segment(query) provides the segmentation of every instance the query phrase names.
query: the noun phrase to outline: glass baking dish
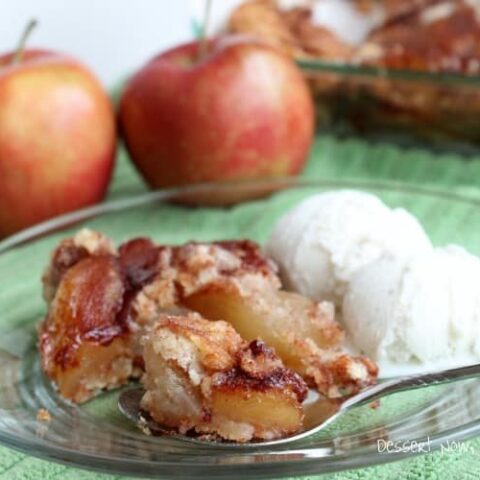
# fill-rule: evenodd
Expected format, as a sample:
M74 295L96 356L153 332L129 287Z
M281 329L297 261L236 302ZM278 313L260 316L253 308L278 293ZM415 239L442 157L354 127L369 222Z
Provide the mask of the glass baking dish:
M301 60L296 60L308 80L314 94L319 129L331 129L339 135L354 134L391 141L423 143L429 146L449 147L466 152L477 152L480 145L480 77L455 74L445 74L406 70L398 70L330 63L318 60Z
M256 36L295 59L310 83L316 102L319 132L329 129L341 135L352 134L358 136L418 145L445 147L450 145L455 151L477 152L480 143L480 68L478 42L480 35L480 23L474 3L469 0L458 0L447 2L440 0L373 0L366 2L357 1L358 9L344 6L356 3L345 0L277 0L273 2L258 0L229 0L221 9L214 10L214 26L223 25L227 32ZM206 0L196 0L197 6ZM198 21L201 25L201 16L197 13ZM399 70L407 67L414 70Z

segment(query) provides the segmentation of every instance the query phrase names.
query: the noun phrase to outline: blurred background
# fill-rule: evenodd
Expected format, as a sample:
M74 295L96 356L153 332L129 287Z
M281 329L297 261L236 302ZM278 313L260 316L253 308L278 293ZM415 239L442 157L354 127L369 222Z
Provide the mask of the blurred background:
M30 45L65 51L82 60L93 69L106 87L112 87L154 55L161 51L191 38L200 22L204 8L204 0L182 0L171 2L152 0L136 0L134 8L130 0L86 0L67 3L63 0L18 0L4 3L2 17L7 19L0 30L0 51L7 51L13 49L21 32L30 18L37 18L40 24L29 41ZM213 4L212 29L218 28L222 20L232 8L241 2L237 0L223 0Z
M134 3L129 0L86 0L79 2L66 2L62 0L18 0L14 2L4 2L2 16L9 22L3 22L0 31L0 51L6 51L14 48L21 31L30 18L35 17L41 22L28 44L66 52L82 60L93 69L107 87L111 87L153 55L168 47L190 38L192 34L191 3L187 0L169 2L154 0L139 0Z

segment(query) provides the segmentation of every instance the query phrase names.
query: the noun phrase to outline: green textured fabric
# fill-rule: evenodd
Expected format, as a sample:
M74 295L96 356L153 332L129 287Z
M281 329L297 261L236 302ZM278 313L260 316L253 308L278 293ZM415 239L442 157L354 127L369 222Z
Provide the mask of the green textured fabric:
M447 190L460 190L464 193L480 198L480 154L467 160L455 154L436 154L417 148L404 149L383 143L370 144L357 138L340 140L333 136L325 134L319 136L314 146L309 163L302 175L309 178L341 179L385 179L424 185L428 184L443 187ZM342 480L373 479L409 479L428 480L449 478L462 479L480 479L480 438L467 442L465 451L450 452L443 455L439 452L421 456L381 466L355 470L322 476L322 479ZM94 473L40 460L0 446L0 479L15 480L37 479L94 480L120 479L125 477ZM109 196L112 199L144 192L145 186L129 162L124 151L120 146L117 167Z

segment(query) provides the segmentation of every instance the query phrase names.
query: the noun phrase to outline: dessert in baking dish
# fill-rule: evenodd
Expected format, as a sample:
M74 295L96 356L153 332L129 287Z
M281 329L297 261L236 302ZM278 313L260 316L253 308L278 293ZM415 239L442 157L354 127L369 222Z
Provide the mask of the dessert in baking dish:
M480 4L475 0L332 0L298 1L293 8L282 8L281 2L272 0L251 0L243 3L233 11L228 21L227 28L230 32L254 34L297 58L307 58L329 60L345 63L362 63L391 68L411 69L435 72L440 71L467 73L478 73L480 69L480 22L479 18Z
M375 364L366 358L349 356L342 348L343 331L334 318L334 306L327 302L317 303L299 295L282 290L275 263L263 256L257 245L247 240L204 243L189 243L178 246L155 245L151 240L143 238L132 240L115 249L111 241L99 233L83 230L71 239L63 240L54 252L44 280L48 312L40 327L40 349L44 371L57 385L61 395L76 402L86 401L103 389L116 387L141 374L144 368L144 337L163 315L185 316L185 311L194 311L211 321L223 320L229 323L246 342L261 340L274 350L286 366L301 375L307 383L326 396L335 398L352 394L376 380L377 370Z
M361 63L390 68L466 74L478 74L480 70L480 23L479 19L480 3L469 0L458 0L454 1L445 0L432 2L423 8L418 8L394 21L387 23L377 30L372 32L356 54L356 60Z
M318 100L319 119L327 124L346 120L358 131L380 130L392 132L405 131L421 137L459 138L463 140L480 141L477 125L480 102L477 85L470 85L460 77L480 75L480 3L476 0L320 0L294 2L294 8L282 8L281 3L273 0L253 0L245 2L232 12L227 25L227 31L257 35L297 59L348 65L353 69L338 73L327 66L317 70L314 64L304 71ZM380 73L350 75L359 66L378 68ZM420 72L428 75L417 79L402 74L394 75L394 71ZM446 79L443 74L458 74L461 79ZM452 115L457 119L451 123Z

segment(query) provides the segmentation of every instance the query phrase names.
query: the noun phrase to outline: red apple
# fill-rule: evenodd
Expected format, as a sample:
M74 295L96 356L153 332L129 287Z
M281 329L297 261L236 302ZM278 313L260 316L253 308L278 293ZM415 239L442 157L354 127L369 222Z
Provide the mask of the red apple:
M105 194L111 174L114 161L116 139L114 115L111 104L100 84L86 68L73 59L61 54L39 50L25 51L18 62L14 61L14 52L0 57L0 237L56 215L98 202Z
M280 176L295 174L302 169L311 145L314 131L314 108L309 90L296 65L287 57L270 47L250 39L234 37L225 37L209 42L207 55L199 59L199 46L197 42L184 45L159 55L144 66L129 82L122 96L120 107L120 122L126 145L134 162L150 186L157 188L198 182Z

